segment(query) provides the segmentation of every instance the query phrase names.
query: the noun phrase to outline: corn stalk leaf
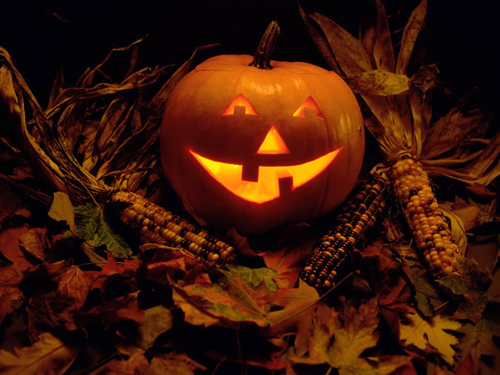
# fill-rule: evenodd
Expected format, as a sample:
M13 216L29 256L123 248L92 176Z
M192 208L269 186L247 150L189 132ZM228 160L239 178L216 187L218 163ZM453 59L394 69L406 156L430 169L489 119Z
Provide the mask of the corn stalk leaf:
M376 18L375 37L372 54L377 68L389 72L395 72L395 58L388 21L384 6L381 0L376 0L374 1L376 8Z
M315 12L307 16L320 27L324 34L331 50L340 67L346 76L350 76L372 70L371 58L364 48L360 41L354 37L335 22L328 18Z
M367 95L386 96L399 94L409 90L409 78L404 75L399 75L378 69L376 70L372 70L354 75L355 76L346 77L345 80L354 92L363 95Z
M419 4L413 11L407 24L404 29L400 49L397 60L396 69L396 74L405 74L411 57L416 40L423 26L427 11L427 0L422 0Z

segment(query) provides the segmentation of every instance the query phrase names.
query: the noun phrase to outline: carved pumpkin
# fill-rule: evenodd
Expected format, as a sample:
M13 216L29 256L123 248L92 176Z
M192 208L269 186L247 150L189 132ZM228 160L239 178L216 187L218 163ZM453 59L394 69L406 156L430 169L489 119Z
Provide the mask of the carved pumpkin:
M244 233L259 233L280 226L313 220L331 211L342 203L354 186L361 168L364 151L364 131L361 114L355 97L345 82L335 73L307 63L270 61L272 69L260 69L251 65L252 55L224 55L211 58L199 65L181 80L170 95L165 111L162 125L161 150L163 169L172 186L184 203L189 203L197 215L216 227L227 229L233 227Z

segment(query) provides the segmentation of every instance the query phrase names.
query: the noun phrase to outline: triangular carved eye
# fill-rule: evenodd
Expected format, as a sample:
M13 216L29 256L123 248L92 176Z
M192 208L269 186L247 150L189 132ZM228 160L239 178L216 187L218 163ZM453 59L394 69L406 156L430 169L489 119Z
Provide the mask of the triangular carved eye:
M252 105L242 94L238 94L230 103L227 107L223 112L222 115L230 115L241 114L254 115L258 115L258 114Z
M295 112L292 116L298 117L302 117L313 116L324 119L324 118L319 107L312 97L310 96L305 100Z

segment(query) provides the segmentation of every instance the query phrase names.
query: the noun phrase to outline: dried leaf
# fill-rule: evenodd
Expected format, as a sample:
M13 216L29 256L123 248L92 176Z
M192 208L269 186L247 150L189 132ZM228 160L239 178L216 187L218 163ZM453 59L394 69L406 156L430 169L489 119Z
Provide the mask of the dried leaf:
M300 13L305 25L308 32L323 58L330 68L332 70L341 76L341 70L335 57L334 54L330 48L327 38L321 28L317 23L310 19L309 15L306 14L302 8L299 2L299 9Z
M76 358L77 348L70 347L54 336L50 333L44 333L39 336L39 340L30 346L19 349L15 347L15 354L0 349L0 372L5 375L26 374L63 375Z
M21 292L18 288L14 287L3 287L0 291L0 323L4 321L5 316L13 311L13 302L22 296Z
M408 324L400 324L400 341L405 346L413 345L421 350L429 352L429 348L434 348L443 358L451 366L454 362L455 351L452 347L460 341L455 337L444 330L449 330L456 331L460 329L462 325L456 321L449 320L438 315L427 320L422 319L418 314L407 314Z
M129 258L131 255L131 250L128 244L121 236L114 232L104 217L104 213L100 207L90 203L85 205L75 207L76 214L81 216L76 221L76 225L80 236L85 240L95 240L95 246L100 246L105 245L108 251L117 257Z
M78 267L73 265L63 274L59 281L59 284L57 290L58 295L71 301L75 311L80 309L85 302L92 282L92 277L83 271Z
M339 321L337 314L319 305L314 316L314 322L310 334L308 354L300 357L296 356L290 360L292 374L303 374L311 372L302 372L301 369L311 370L307 366L315 366L326 364L338 370L339 375L356 374L390 374L400 367L410 362L411 357L398 355L363 358L361 354L367 349L374 347L378 341L379 333L375 331L378 326L377 307L377 301L374 299L360 306L357 312L354 308L345 319L344 325Z
M473 90L462 97L459 101L446 115L434 122L427 132L426 141L423 146L422 155L422 159L426 160L430 160L450 151L462 142L467 139L479 138L483 136L491 120L490 116L484 110L478 109L472 104L479 100L480 92L477 90Z
M57 221L66 221L72 233L74 234L78 233L75 222L75 210L68 195L62 192L54 192L54 199L52 203L49 211L48 216Z
M478 322L481 318L484 310L489 303L493 301L493 297L488 292L490 286L492 282L489 272L483 271L475 260L463 257L457 257L458 267L460 271L460 275L451 274L438 280L440 284L448 289L455 295L463 299L454 315L455 319L468 319L474 322Z
M148 374L155 375L161 375L165 374L172 375L194 375L202 371L206 371L207 369L187 356L185 353L172 352L168 354L161 354L154 357L151 361L151 365Z
M397 74L405 74L411 57L416 40L423 26L427 11L427 0L422 0L419 4L413 11L407 24L404 29L400 49L397 60L396 71Z
M35 228L30 228L29 230L21 235L19 239L19 243L22 248L27 252L38 260L43 261L46 259L47 251L50 245L47 236L47 229Z
M391 37L391 33L389 28L388 21L384 6L381 0L375 0L376 12L376 35L373 47L373 55L376 66L379 69L388 72L394 72L395 68L395 60Z
M371 60L369 55L365 50L360 42L335 22L324 16L315 12L307 16L319 26L325 35L331 50L345 75L350 76L372 70Z
M251 286L251 287L256 288L262 283L264 283L270 293L275 291L279 288L276 283L273 279L277 274L277 272L273 270L266 267L256 268L251 268L239 265L227 265L229 272L222 271L228 278L232 278L239 275L243 281Z
M473 371L474 375L482 373L481 368L486 367L482 359L483 356L493 356L498 349L495 344L493 338L500 338L500 312L498 308L498 304L493 304L486 309L481 319L476 324L467 323L459 330L464 336L457 345L460 357L464 358L470 355L472 363Z
M450 227L451 235L458 247L458 251L460 255L465 255L467 247L467 237L465 233L465 228L464 223L460 217L453 212L440 205L440 209L443 213L444 216L448 219L448 223Z
M130 375L147 374L150 367L149 362L143 354L138 353L131 356L131 357L126 360L122 360L114 359L107 363L104 368L100 369L95 375Z
M366 72L361 73L345 78L345 80L353 91L354 92L363 95L369 95L386 96L399 94L409 90L409 80L407 76L388 72L383 70L371 70Z
M161 305L144 310L144 318L138 322L137 331L135 331L133 337L127 338L121 343L117 343L117 348L120 354L129 356L133 356L137 354L143 354L154 345L156 339L162 334L173 328L173 314L169 309Z

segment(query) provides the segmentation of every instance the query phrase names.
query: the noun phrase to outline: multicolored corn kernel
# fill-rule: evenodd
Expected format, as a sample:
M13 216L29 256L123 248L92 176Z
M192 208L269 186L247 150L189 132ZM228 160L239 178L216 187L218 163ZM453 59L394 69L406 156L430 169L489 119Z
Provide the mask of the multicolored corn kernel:
M145 242L163 244L174 247L185 249L195 255L197 260L211 265L216 264L221 264L234 259L235 255L233 247L211 235L207 231L202 229L186 220L134 193L126 192L117 192L112 196L111 200L115 202L121 202L130 204L120 212L120 218L123 223L138 232L141 241Z
M391 178L395 193L403 209L404 214L411 229L416 246L421 252L425 263L433 274L437 277L454 273L458 273L456 257L459 253L458 247L453 240L450 229L444 215L440 209L438 203L430 185L430 180L426 172L422 169L422 165L411 156L405 156L391 167Z
M353 191L350 198L342 206L330 229L325 234L313 247L312 252L300 274L300 278L310 285L316 288L320 293L324 293L335 286L347 272L353 250L362 247L368 235L377 222L383 217L390 188L389 181L380 175L373 173Z

